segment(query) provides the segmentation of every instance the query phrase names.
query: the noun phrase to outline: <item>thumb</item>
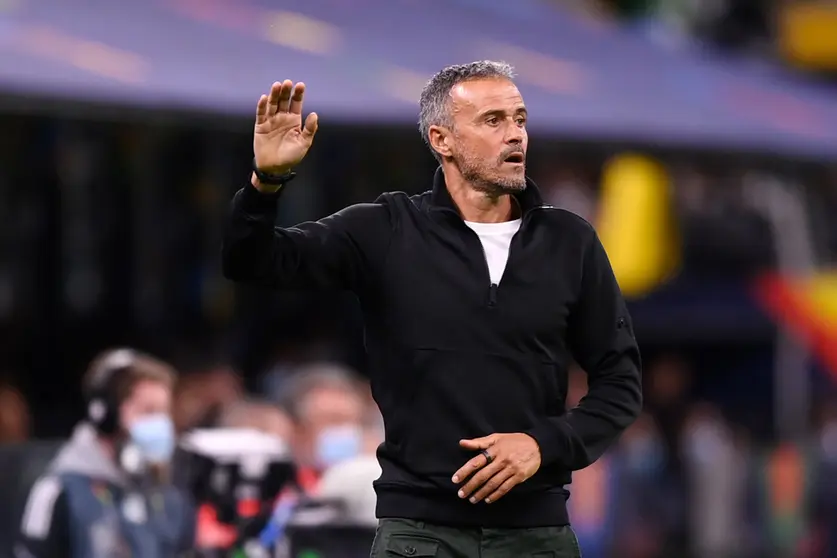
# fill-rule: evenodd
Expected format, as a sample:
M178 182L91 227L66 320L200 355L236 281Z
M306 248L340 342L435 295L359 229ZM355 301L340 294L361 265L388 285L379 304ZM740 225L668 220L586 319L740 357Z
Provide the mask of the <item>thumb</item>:
M305 136L312 140L318 128L318 115L312 111L305 120L302 132Z
M468 439L460 440L459 445L464 448L472 450L477 450L486 449L492 446L495 442L495 435L491 435L473 439Z

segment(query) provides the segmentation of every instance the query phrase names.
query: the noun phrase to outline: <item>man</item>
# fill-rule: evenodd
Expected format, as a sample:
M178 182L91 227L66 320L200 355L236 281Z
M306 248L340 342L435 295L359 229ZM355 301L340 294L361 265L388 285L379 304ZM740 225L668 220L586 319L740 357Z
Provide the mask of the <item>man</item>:
M222 408L239 400L242 396L243 389L240 377L232 370L222 367L206 371L194 372L180 377L175 395L173 417L178 431L185 431L193 428L210 426L215 423Z
M381 468L376 457L375 450L383 439L376 421L367 419L364 424L365 443L361 453L355 456L333 464L320 478L316 493L320 498L337 500L345 503L347 519L356 525L376 525L376 496L372 483L381 475Z
M88 415L31 490L22 518L20 538L14 550L19 558L88 558L126 556L145 558L165 558L177 556L191 549L194 536L194 515L181 496L168 483L168 464L175 446L175 435L171 417L172 392L176 374L170 366L152 357L125 348L104 353L92 363L84 382Z
M420 131L440 164L431 191L411 197L401 193L382 194L375 203L354 205L320 221L285 229L274 227L278 198L311 145L319 123L315 113L301 121L305 85L279 82L258 102L254 142L254 171L250 184L235 195L223 249L223 270L229 279L277 288L349 289L357 294L364 312L371 388L385 420L385 441L377 451L383 474L375 484L380 524L372 556L513 557L537 555L563 557L579 555L565 508L571 473L594 462L641 411L640 360L628 313L604 250L591 226L575 215L543 205L538 189L525 175L527 111L508 65L492 62L479 62L442 69L425 87L420 100ZM574 358L587 371L589 391L579 406L566 413L567 367Z
M318 363L299 368L283 385L283 399L296 424L296 436L294 442L294 452L301 466L300 481L304 490L314 490L321 474L330 467L338 462L357 457L363 450L365 433L364 429L365 409L363 398L357 381L349 370L337 365Z
M31 419L27 402L19 391L12 385L0 383L0 444L20 443L25 441L29 435Z
M230 403L222 408L218 421L218 428L234 428L253 429L277 437L288 444L294 439L294 426L291 416L282 408L269 402L256 399L244 399Z

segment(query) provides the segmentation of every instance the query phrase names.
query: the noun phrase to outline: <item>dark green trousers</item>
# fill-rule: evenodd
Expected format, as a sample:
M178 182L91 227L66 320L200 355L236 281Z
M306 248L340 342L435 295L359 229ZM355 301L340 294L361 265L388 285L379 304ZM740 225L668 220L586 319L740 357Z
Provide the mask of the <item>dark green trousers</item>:
M370 558L563 558L580 558L581 554L575 535L570 527L544 527L523 529L477 528L459 528L434 525L419 521L403 519L381 519L379 523Z

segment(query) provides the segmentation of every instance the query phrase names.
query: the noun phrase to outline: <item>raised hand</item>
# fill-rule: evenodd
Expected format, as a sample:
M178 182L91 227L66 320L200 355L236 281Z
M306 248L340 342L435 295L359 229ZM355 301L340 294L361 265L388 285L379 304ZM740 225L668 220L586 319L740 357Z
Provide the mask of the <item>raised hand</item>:
M272 85L269 95L262 95L258 101L253 146L256 165L262 171L278 174L286 172L298 164L308 152L318 127L318 118L316 113L309 114L303 125L301 116L305 91L304 82L295 84L288 79L281 83L277 82Z

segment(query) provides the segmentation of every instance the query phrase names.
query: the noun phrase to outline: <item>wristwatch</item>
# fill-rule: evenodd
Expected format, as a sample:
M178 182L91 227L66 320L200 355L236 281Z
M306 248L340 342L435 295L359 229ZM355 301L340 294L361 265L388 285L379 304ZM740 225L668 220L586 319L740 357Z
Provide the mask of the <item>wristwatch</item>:
M252 164L253 171L260 183L273 186L281 186L292 180L296 177L296 173L290 170L282 174L277 174L265 172L261 170L257 167L255 157Z

